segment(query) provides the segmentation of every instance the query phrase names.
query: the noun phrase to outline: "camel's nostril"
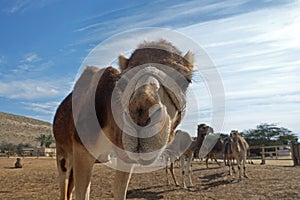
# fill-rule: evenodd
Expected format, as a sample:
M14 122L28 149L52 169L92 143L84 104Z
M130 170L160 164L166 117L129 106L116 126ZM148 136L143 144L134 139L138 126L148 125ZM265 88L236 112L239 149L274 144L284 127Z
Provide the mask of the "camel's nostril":
M143 114L143 109L142 108L138 108L136 112L138 117L141 117Z

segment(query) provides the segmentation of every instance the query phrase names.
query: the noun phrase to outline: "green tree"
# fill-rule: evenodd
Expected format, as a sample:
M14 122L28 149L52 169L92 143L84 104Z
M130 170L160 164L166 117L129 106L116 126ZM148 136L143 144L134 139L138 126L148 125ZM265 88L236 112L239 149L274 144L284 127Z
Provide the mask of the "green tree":
M39 142L41 147L43 147L45 145L46 137L48 137L44 134L42 134L40 135L34 139Z
M50 134L48 135L42 134L38 136L38 138L37 136L35 140L39 142L41 147L45 146L45 147L49 148L50 146L54 141L54 139L52 135Z
M298 140L297 136L296 136L291 131L286 128L282 127L278 127L276 124L272 124L265 123L257 125L256 129L250 129L243 132L242 133L243 137L247 140L250 146L263 145L267 146L278 145L285 145L289 144Z
M9 158L11 154L12 155L15 154L17 150L17 146L12 143L2 142L0 147L3 152L7 153L7 155Z
M45 147L49 148L54 141L53 135L51 134L50 134L46 136Z
M221 133L220 136L221 140L222 138L223 140L229 136L229 134L227 134Z

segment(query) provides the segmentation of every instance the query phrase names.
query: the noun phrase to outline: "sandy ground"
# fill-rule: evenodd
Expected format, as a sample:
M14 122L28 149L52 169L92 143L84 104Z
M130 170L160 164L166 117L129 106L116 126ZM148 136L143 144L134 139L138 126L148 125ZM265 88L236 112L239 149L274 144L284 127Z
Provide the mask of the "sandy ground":
M134 174L130 183L127 196L128 199L228 199L300 199L300 167L291 167L292 161L267 161L267 165L259 165L259 161L256 161L254 165L248 165L248 171L249 179L244 179L239 182L233 177L228 176L228 169L224 166L220 167L211 161L208 170L203 162L193 162L193 179L194 187L189 189L181 189L177 187L171 182L171 186L166 184L165 170L160 170L144 174ZM56 165L54 158L24 158L24 168L20 169L13 169L15 158L0 158L0 200L29 199L49 199L53 200L58 199L59 193ZM114 175L113 170L97 163L94 168L91 191L91 199L113 199L112 184ZM178 181L180 172L177 166L175 170Z

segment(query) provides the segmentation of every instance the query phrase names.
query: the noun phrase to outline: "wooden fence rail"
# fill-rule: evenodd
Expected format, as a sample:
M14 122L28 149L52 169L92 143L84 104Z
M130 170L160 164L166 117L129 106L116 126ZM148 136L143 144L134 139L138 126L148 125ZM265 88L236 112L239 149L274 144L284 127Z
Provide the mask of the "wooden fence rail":
M259 149L259 153L261 154L261 160L262 160L261 164L265 164L266 161L266 157L268 157L267 159L272 159L289 160L293 160L294 164L294 166L300 165L300 144L294 144L296 143L289 145L269 146L251 146L250 149L250 153L251 155L251 150L253 151ZM282 158L283 154L285 156Z

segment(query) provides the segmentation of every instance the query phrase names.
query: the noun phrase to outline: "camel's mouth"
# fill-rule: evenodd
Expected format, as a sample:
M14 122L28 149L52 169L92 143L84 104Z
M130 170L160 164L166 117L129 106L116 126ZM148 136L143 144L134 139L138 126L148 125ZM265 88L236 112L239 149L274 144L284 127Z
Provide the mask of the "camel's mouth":
M167 122L166 116L167 114L166 108L156 105L151 109L155 111L148 111L151 113L149 117L149 123L145 126L140 126L135 123L127 112L123 113L124 124L123 131L124 133L134 137L141 138L149 138L156 135L157 134L161 131Z
M135 163L142 165L150 165L156 161L160 156L163 150L161 149L158 150L146 153L135 153L127 151L126 152L126 153L130 160L131 160Z

